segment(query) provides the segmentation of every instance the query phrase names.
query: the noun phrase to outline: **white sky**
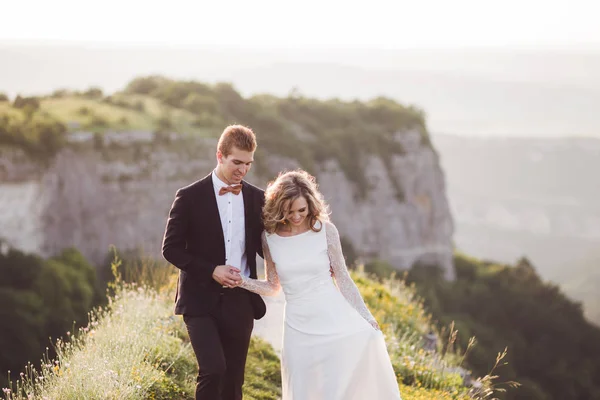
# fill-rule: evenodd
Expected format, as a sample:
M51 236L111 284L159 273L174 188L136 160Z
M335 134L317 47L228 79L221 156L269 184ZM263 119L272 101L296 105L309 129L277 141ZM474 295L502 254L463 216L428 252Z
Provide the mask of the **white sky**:
M593 0L400 0L393 1L313 0L286 1L282 0L208 1L105 0L92 2L79 0L9 0L2 7L0 40L88 41L118 43L157 43L173 45L228 46L237 47L268 48L302 47L307 48L396 48L486 46L562 46L600 44L600 2Z

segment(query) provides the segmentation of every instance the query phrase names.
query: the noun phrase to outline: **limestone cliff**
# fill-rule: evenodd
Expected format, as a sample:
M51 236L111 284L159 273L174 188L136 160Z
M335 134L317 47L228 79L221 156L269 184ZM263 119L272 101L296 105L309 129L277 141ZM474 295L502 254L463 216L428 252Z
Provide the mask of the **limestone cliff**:
M0 235L9 245L47 256L69 246L74 246L95 262L100 262L112 244L123 249L138 248L158 257L167 215L177 189L205 176L214 168L216 139L177 139L158 143L151 134L131 135L131 140L111 140L108 134L100 145L89 135L81 133L71 137L71 144L64 149L46 166L38 166L14 149L3 149L0 155ZM369 187L364 196L358 196L356 184L347 178L335 159L324 160L313 166L320 187L331 207L333 220L346 240L350 241L359 255L366 260L377 257L388 261L398 268L407 268L419 260L443 266L450 278L452 274L452 241L453 225L446 194L444 177L436 154L431 145L422 143L422 137L417 131L404 131L394 135L404 150L402 155L394 155L389 163L374 155L367 156L366 176ZM255 168L246 179L263 188L280 170L301 167L297 160L270 153L261 153L260 168ZM402 188L403 197L396 196L398 185Z

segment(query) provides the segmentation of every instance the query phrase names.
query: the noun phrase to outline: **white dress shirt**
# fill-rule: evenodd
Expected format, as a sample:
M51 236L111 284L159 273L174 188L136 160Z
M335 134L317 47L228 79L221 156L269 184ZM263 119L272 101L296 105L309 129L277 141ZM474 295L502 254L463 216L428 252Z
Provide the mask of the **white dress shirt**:
M226 257L225 264L239 268L243 276L249 277L250 273L247 263L247 258L245 250L245 220L243 194L241 192L237 195L230 192L220 196L219 192L221 188L229 186L217 177L215 170L212 174L212 179L223 231L223 235L225 243Z

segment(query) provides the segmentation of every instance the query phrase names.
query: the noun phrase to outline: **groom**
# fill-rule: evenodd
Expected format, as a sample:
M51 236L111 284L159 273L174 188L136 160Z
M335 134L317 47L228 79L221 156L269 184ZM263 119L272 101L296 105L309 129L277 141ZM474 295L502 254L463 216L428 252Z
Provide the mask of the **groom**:
M219 140L216 154L217 166L213 172L195 183L178 190L170 211L163 241L162 253L164 258L180 270L177 288L175 313L183 317L199 367L195 396L197 400L241 400L245 365L254 319L261 319L267 310L265 304L260 296L235 286L241 282L241 275L257 278L256 267L256 253L262 257L261 236L263 228L261 215L264 202L264 191L244 181L244 177L252 165L257 144L255 135L250 128L233 124L224 130Z

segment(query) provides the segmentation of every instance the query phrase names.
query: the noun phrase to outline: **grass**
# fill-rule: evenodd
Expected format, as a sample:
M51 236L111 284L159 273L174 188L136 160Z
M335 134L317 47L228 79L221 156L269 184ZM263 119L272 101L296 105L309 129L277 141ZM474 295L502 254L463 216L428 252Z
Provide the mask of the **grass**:
M11 103L7 102L0 102L0 116L5 115L11 116L12 117L21 118L22 116L22 112L18 109L12 107Z
M423 335L432 329L430 320L421 302L416 296L414 289L406 286L404 282L393 277L381 283L368 279L363 272L354 272L353 277L365 301L373 313L386 337L388 349L397 378L401 387L409 387L408 393L413 393L414 397L405 394L402 390L403 398L415 398L468 399L469 388L464 386L462 377L458 372L460 358L453 352L446 353L427 351L423 349L422 342ZM428 397L422 397L425 393Z
M156 99L147 96L123 94L116 94L111 96L112 102L107 102L100 99L91 99L78 96L69 96L58 98L45 98L41 101L40 110L66 123L78 123L80 127L74 130L83 129L102 132L106 130L147 131L156 131L159 127L159 119L164 118L169 120L173 131L205 136L212 134L205 129L198 128L193 125L196 117L193 113L166 105ZM139 110L132 108L136 104L142 104L143 108ZM129 104L131 108L119 106L115 103ZM5 107L8 111L11 107ZM0 107L0 113L4 110Z
M69 122L77 122L83 127L100 128L98 123L94 124L94 119L105 121L106 126L119 127L124 129L141 130L151 130L154 125L153 117L138 111L123 108L96 100L77 97L66 97L64 98L50 98L42 100L40 107L42 111L44 111L62 121ZM122 123L121 121L127 121L127 124Z
M111 97L116 101L122 101L131 104L141 103L144 107L145 114L150 116L154 124L162 117L168 117L173 124L174 131L206 136L206 130L194 126L194 121L197 116L186 110L173 107L165 104L158 99L147 96L132 94L116 94ZM213 137L221 132L217 130L212 135Z
M172 293L161 293L134 285L124 285L111 299L108 307L92 314L89 325L80 329L77 335L67 334L67 339L59 340L56 346L58 355L55 360L48 360L45 356L40 372L29 365L13 387L14 392L5 393L6 399L115 399L193 399L194 388L197 371L196 362L181 317L172 315ZM280 393L279 360L271 347L259 338L253 338L250 349L245 389L245 398L258 400L277 399Z
M186 398L186 391L190 390L186 383L194 373L194 361L190 356L189 344L183 342L178 321L171 316L171 308L161 294L133 286L124 286L111 299L107 309L101 309L92 315L90 324L73 337L68 333L67 340L59 340L56 346L58 355L56 360L45 360L39 373L29 365L17 385L17 390L10 399L40 398L57 399L97 399Z
M197 368L194 356L181 318L173 315L172 302L176 279L172 272L172 267L153 265L151 269L136 265L123 267L118 259L113 265L113 272L117 277L108 306L90 314L90 323L75 335L69 333L56 344L58 357L53 361L44 356L41 369L35 369L31 363L4 394L6 400L44 399L192 399ZM442 400L493 399L495 377L490 375L478 381L481 388L476 394L472 388L465 387L456 369L463 357L453 351L433 352L422 350L421 335L429 329L430 321L412 288L393 278L379 284L358 271L353 277L370 308L380 322L404 400ZM281 380L279 359L271 346L259 338L253 337L249 351L244 389L244 400L278 400L281 395ZM157 288L122 282L119 270L123 270L126 280L137 278L141 281L150 282ZM452 328L449 332L449 343L453 345L457 333ZM497 366L503 358L499 355Z

